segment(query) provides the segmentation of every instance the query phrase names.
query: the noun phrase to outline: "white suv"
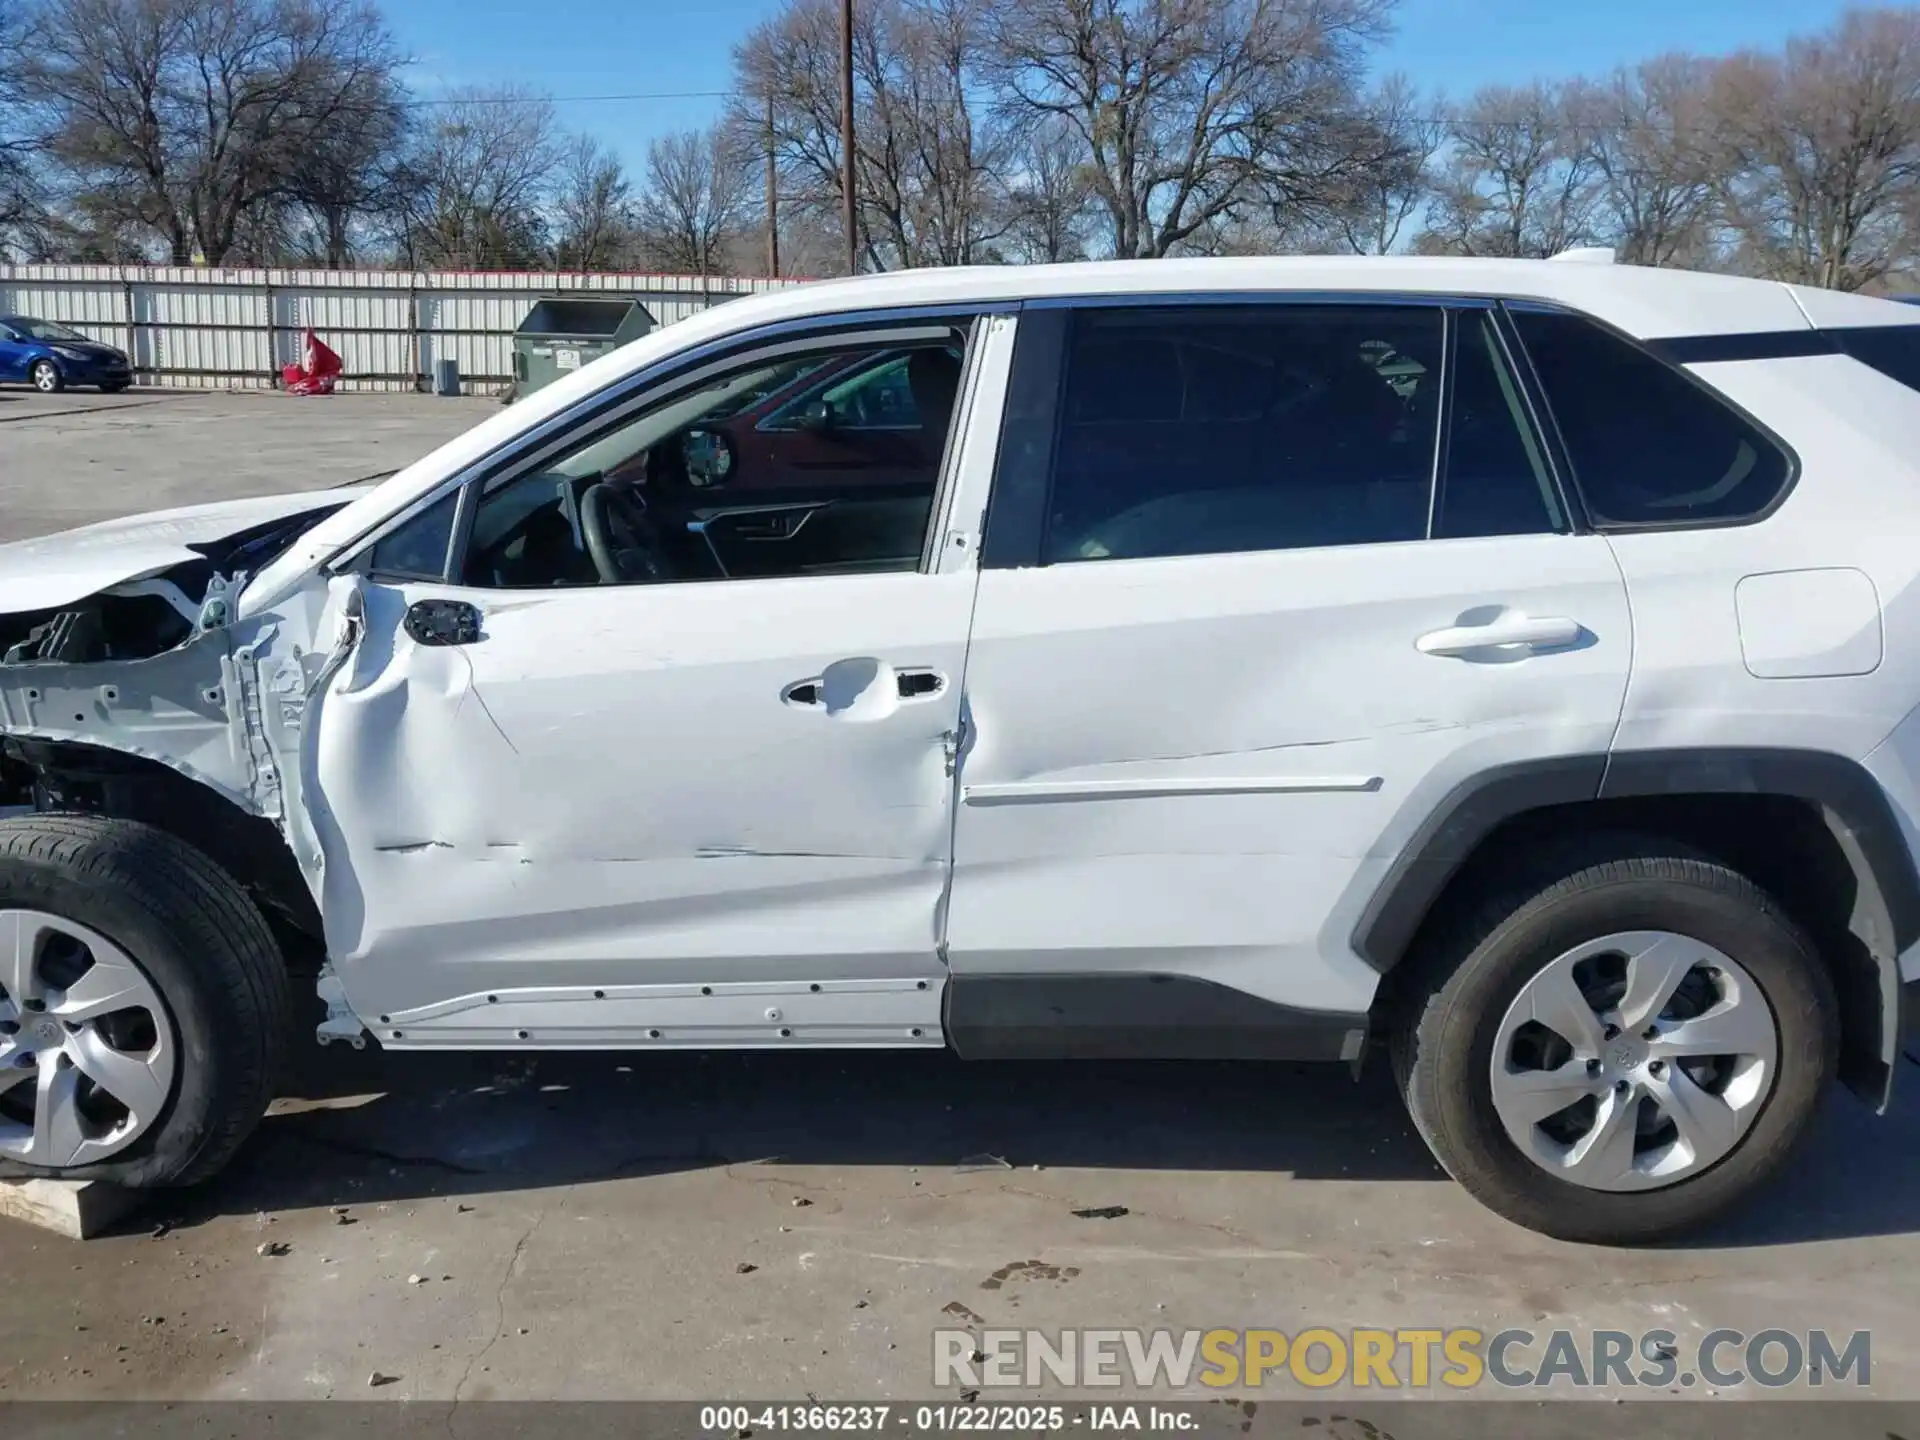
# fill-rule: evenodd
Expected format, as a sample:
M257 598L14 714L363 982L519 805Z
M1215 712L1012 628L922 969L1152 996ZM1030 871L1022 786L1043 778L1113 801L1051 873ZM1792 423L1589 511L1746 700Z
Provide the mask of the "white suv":
M731 304L642 339L495 417L374 488L196 508L0 548L0 799L33 811L0 823L0 1158L7 1169L159 1185L209 1175L262 1114L292 1022L292 977L318 978L322 1041L462 1049L950 1046L965 1057L1361 1059L1384 1039L1416 1122L1445 1168L1496 1211L1557 1236L1642 1242L1709 1218L1781 1166L1834 1078L1884 1104L1920 933L1913 827L1920 810L1920 649L1901 627L1920 610L1920 315L1897 304L1764 282L1597 264L1385 258L1166 262L922 272L820 285Z

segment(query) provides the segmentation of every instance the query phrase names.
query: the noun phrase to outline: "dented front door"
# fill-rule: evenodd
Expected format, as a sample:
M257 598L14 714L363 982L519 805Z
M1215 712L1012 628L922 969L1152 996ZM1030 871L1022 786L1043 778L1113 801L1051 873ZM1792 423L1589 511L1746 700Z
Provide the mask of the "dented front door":
M311 746L329 948L353 1009L389 1044L938 1044L938 922L949 868L951 757L974 580L970 572L853 574L727 583L515 591L364 582L365 633L322 699ZM408 606L435 597L473 608L478 633L409 634Z

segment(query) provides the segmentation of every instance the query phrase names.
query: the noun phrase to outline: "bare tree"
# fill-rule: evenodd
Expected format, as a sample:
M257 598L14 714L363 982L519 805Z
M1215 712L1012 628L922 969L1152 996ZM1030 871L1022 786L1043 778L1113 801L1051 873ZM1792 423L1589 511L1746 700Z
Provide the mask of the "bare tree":
M45 246L46 216L41 180L42 142L33 125L22 80L28 50L25 41L25 15L17 10L0 9L0 253L37 253Z
M1570 131L1569 139L1590 160L1598 185L1594 218L1594 234L1610 243L1624 263L1667 266L1705 259L1715 212L1710 129L1706 97L1712 66L1694 57L1672 53L1614 73L1606 82L1571 84L1563 98L1563 118Z
M637 208L639 234L649 262L666 269L701 274L724 273L729 267L733 240L752 213L753 166L723 126L703 131L681 131L654 140L649 147L646 177Z
M1450 157L1436 185L1433 228L1419 239L1421 248L1474 255L1543 258L1591 239L1596 192L1594 161L1569 120L1561 89L1542 82L1525 87L1487 87L1477 92L1448 122Z
M157 234L176 263L220 263L228 258L252 210L288 197L295 160L362 115L368 91L392 75L398 60L383 22L372 6L347 0L47 0L24 77L53 120L54 151L74 171L90 209L118 226L136 222Z
M343 268L354 262L357 238L372 216L394 206L392 187L396 160L404 153L410 121L406 94L394 74L370 71L344 94L339 117L291 154L286 189L290 208L300 219L287 218L306 234L305 251L328 268Z
M967 263L984 259L1010 221L1001 184L1009 133L1004 119L983 103L984 0L859 0L855 14L855 200L866 260L876 268ZM766 99L773 99L773 145L793 206L806 213L838 206L842 197L838 0L790 0L785 10L753 31L735 54L744 101L734 120L739 133L766 134Z
M1058 117L1049 117L1027 126L1011 148L1007 177L1010 228L1005 242L1011 259L1028 262L1051 263L1084 259L1087 254L1087 232L1094 192L1083 148L1069 124Z
M636 242L632 217L632 185L619 160L605 145L589 135L578 135L564 150L553 201L556 232L556 263L563 268L590 270L610 268L630 258Z
M1405 75L1388 75L1366 104L1384 145L1375 163L1361 167L1345 203L1333 218L1346 248L1361 254L1388 254L1398 246L1409 223L1419 214L1433 191L1433 164L1446 140L1446 127L1437 114L1445 107L1439 99L1425 99Z
M408 265L496 268L533 267L543 263L547 252L544 207L561 149L552 102L525 89L507 88L459 90L428 112L394 178L396 248Z
M1903 9L1855 11L1845 15L1828 35L1791 40L1780 57L1744 52L1719 65L1710 98L1727 222L1740 240L1742 262L1765 276L1853 290L1883 277L1913 245L1908 220L1920 161L1920 11Z
M995 9L998 77L1010 109L1029 116L1055 116L1073 127L1086 151L1097 204L1104 213L1110 252L1122 256L1163 256L1203 228L1260 204L1274 210L1317 205L1345 180L1332 132L1350 120L1367 49L1382 31L1389 0L1004 0Z

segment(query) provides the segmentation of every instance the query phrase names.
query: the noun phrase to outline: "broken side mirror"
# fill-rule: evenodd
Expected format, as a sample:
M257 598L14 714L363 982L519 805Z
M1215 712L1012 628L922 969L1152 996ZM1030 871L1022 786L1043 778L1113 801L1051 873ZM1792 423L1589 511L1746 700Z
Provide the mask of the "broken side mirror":
M464 601L441 599L425 599L414 602L408 609L403 623L406 633L422 647L475 644L481 637L481 615L476 606Z

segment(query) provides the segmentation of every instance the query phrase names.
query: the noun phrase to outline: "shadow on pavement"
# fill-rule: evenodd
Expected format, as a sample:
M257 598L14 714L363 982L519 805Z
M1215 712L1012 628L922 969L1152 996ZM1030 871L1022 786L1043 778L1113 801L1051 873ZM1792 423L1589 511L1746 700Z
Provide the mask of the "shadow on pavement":
M539 1188L747 1162L837 1166L1056 1167L1270 1171L1306 1178L1432 1180L1444 1178L1413 1131L1381 1066L1356 1085L1343 1067L1206 1063L965 1063L944 1052L795 1052L466 1054L356 1052L315 1048L284 1099L228 1171L175 1206L186 1219L212 1214Z
M173 1206L183 1222L218 1214L535 1189L741 1163L954 1168L1014 1166L1268 1172L1300 1179L1393 1182L1445 1180L1413 1130L1379 1056L1357 1084L1341 1066L1193 1062L967 1064L944 1052L557 1053L525 1055L356 1052L303 1050L301 1073L232 1168ZM1833 1095L1811 1142L1755 1203L1688 1244L1724 1249L1920 1230L1920 1107L1911 1096L1912 1066L1903 1062L1903 1091L1888 1117L1877 1117L1850 1095Z

